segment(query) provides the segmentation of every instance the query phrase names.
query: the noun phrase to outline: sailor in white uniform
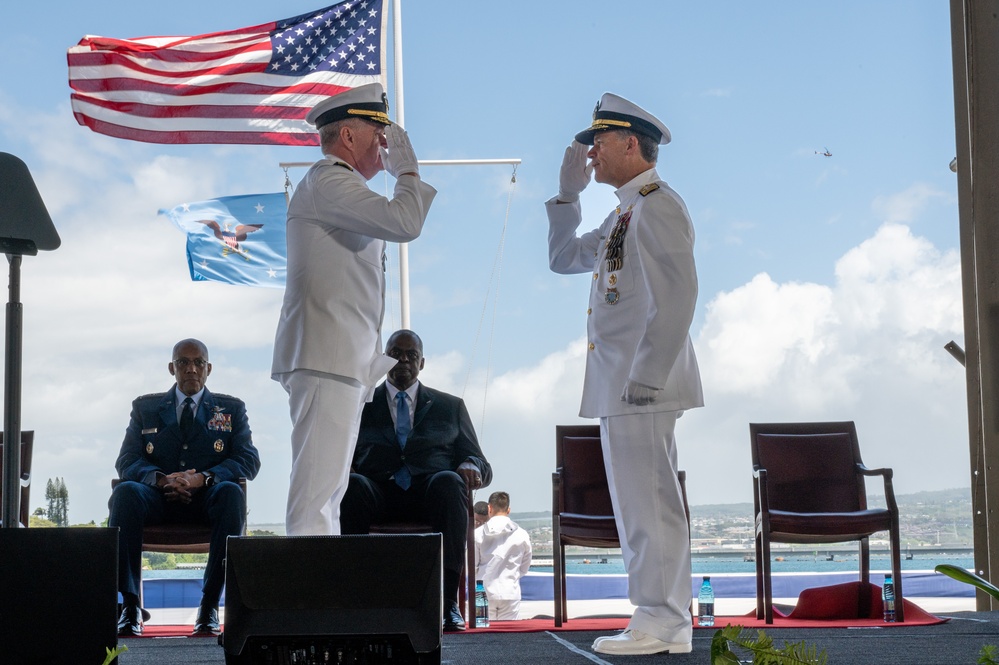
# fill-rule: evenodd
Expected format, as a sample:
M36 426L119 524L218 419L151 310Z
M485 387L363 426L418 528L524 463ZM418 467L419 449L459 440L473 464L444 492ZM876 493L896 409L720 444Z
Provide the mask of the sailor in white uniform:
M272 375L288 391L292 426L292 466L286 517L287 535L339 535L339 505L345 493L363 405L370 400L373 387L397 361L382 354L381 330L384 311L386 242L409 242L420 235L436 190L420 179L417 159L405 130L390 122L383 86L374 82L326 99L315 106L305 118L318 129L324 158L309 169L289 203L287 226L288 269L284 301L275 338ZM391 200L370 190L365 183L384 168L397 180Z
M606 92L596 107L591 127L578 134L565 152L558 196L548 201L550 268L558 274L591 273L591 288L587 320L588 348L580 416L599 418L603 452L629 583L629 598L637 608L626 631L616 636L597 638L593 650L610 654L684 653L691 651L691 580L689 534L677 472L675 422L684 410L704 405L699 373L689 334L697 295L697 281L693 255L694 232L685 204L655 171L659 145L670 142L670 132L662 122L630 101ZM578 236L576 231L581 222L580 194L592 175L596 181L614 186L620 205L595 229Z

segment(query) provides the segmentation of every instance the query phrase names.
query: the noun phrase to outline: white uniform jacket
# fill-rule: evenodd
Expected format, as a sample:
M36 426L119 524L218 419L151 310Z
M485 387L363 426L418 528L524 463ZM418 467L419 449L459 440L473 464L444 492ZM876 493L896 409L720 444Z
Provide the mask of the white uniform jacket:
M416 177L404 175L397 179L392 200L371 191L362 176L333 155L328 155L309 169L289 203L287 226L288 271L285 294L274 346L272 377L301 368L351 378L369 388L396 363L382 355L381 329L384 312L386 241L407 242L418 238L437 190Z
M679 411L704 405L700 377L689 333L696 303L697 281L693 255L694 232L684 201L651 169L640 174L616 191L621 207L610 214L599 228L577 237L576 230L582 220L579 202L557 204L555 198L545 203L549 219L549 254L551 270L561 274L593 272L587 322L588 349L580 417L602 417L654 411ZM630 405L620 399L628 379L662 391L654 403L642 406ZM615 227L620 231L619 219L630 212L630 220L618 241L620 262L608 261L608 251L613 252Z
M528 573L532 557L532 550L529 534L506 515L496 515L475 530L476 556L476 579L482 579L489 598L500 600L521 600L520 578Z

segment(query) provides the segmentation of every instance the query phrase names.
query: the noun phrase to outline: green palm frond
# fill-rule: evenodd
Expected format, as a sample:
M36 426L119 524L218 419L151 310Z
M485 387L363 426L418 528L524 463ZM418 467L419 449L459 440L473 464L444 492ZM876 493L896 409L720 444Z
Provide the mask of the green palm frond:
M986 580L978 575L956 566L948 564L939 564L933 569L937 572L948 576L958 581L974 586L987 593L994 598L999 600L999 588L990 583Z
M754 639L752 631L745 630L740 625L731 625L718 630L712 638L711 651L711 665L734 665L743 662L730 647L734 647L751 656L753 665L827 665L827 655L825 651L818 652L814 645L809 646L804 641L792 644L785 643L780 649L774 647L773 640L761 630L757 631Z
M110 663L122 653L128 650L127 646L118 646L113 650L106 647L106 651L107 655L103 665L110 665Z

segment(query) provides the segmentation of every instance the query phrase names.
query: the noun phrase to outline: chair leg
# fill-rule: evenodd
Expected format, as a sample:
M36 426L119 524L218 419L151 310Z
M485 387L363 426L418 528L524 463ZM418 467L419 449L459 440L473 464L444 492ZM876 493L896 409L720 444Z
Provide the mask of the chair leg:
M896 618L897 622L904 622L904 599L903 594L900 543L899 530L897 522L894 522L890 531L890 540L892 555L892 562L893 580L895 596L895 604Z
M466 613L465 619L467 627L474 627L476 612L476 588L477 566L475 547L474 495L473 490L467 489L467 504L468 508L466 534L465 591L465 599L461 606Z
M759 621L764 618L763 587L762 550L761 535L757 534L754 541L755 551L756 585L756 617Z
M565 583L564 547L561 543L558 535L556 535L553 550L553 594L555 621L555 626L560 627L567 618Z
M860 581L869 584L870 582L870 557L869 538L864 538L860 540L859 547L860 571Z
M771 573L771 553L770 548L769 535L761 532L762 550L763 590L764 604L764 618L766 624L773 624L773 603Z

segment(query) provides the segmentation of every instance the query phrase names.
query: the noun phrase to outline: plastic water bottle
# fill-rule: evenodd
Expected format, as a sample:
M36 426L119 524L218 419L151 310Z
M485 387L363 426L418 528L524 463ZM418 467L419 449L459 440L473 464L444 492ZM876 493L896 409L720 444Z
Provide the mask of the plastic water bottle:
M489 621L488 598L484 586L483 580L476 580L475 605L475 628L486 628L490 625Z
M714 626L714 604L715 598L713 589L711 585L709 576L704 576L698 595L698 626Z
M882 595L884 614L884 622L888 623L896 621L895 601L896 601L892 575L886 574L884 580Z

